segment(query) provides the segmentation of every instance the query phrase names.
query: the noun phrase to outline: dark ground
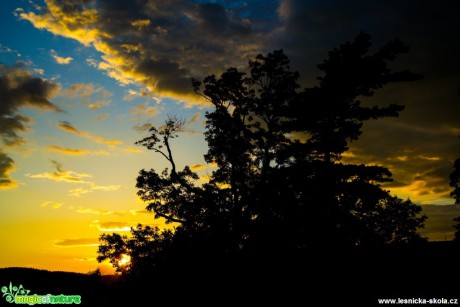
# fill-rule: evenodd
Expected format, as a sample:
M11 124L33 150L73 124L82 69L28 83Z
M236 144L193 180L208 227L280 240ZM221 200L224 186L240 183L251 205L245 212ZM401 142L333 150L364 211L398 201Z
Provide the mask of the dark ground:
M180 305L207 306L344 306L377 306L377 298L435 298L460 299L460 287L458 281L460 274L460 248L449 242L433 242L409 248L387 249L374 250L351 254L336 250L292 256L280 255L272 255L268 257L255 257L242 263L225 263L221 261L198 263L186 270L176 270L172 268L165 268L162 273L146 277L141 280L128 282L114 276L102 276L65 272L53 272L42 270L23 268L0 268L0 287L9 286L10 281L14 286L23 285L24 288L30 290L29 294L78 295L82 297L82 306L106 306L119 305L134 306L145 305L152 306L165 305L176 306ZM7 303L4 296L0 301L0 306L5 306Z

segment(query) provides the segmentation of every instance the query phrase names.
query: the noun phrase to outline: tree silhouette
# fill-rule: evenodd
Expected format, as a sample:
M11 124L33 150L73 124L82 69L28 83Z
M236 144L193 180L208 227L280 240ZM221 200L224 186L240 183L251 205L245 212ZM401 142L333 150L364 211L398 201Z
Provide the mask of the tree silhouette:
M407 52L408 48L397 39L388 43L370 55L371 38L368 34L362 33L354 39L331 51L328 58L317 67L325 74L319 78L319 86L302 89L298 83L299 73L290 70L288 57L280 49L266 55L260 54L249 61L247 73L231 67L218 77L211 75L201 81L191 80L194 91L212 104L213 108L207 112L205 138L208 143L208 151L205 156L206 163L217 163L217 168L211 175L209 183L197 185L198 176L187 166L181 171L176 170L170 141L181 132L185 122L170 116L163 127L150 129L150 136L135 143L154 151L169 162L170 168L158 173L154 170L141 170L137 180L138 195L149 204L146 209L176 226L174 232L160 232L140 227L132 230L132 239L114 234L102 236L98 260L110 259L115 266L121 254L131 254L133 259L130 269L136 271L135 266L158 266L165 261L177 260L178 255L205 259L244 259L248 256L285 254L290 255L327 248L340 248L351 249L408 243L420 238L417 232L425 220L420 207L391 195L380 185L391 180L391 172L384 167L349 164L341 162L342 155L348 148L349 143L359 139L364 121L397 115L404 107L397 105L365 107L361 105L360 97L370 97L378 89L389 83L416 80L422 77L407 70L393 72L387 65L399 54ZM168 257L156 256L167 253Z

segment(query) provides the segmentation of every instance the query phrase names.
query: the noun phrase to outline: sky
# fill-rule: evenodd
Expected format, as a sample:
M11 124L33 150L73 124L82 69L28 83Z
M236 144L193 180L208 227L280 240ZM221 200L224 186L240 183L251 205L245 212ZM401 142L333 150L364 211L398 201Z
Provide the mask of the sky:
M70 0L64 1L0 0L0 166L0 267L18 266L87 273L99 267L104 272L111 272L108 264L96 262L98 238L103 233L118 232L125 235L136 223L164 228L164 223L145 210L146 205L136 195L136 178L140 170L153 168L160 171L168 165L161 157L133 144L147 135L151 126L160 126L168 115L175 115L186 120L186 132L172 144L178 166L190 165L205 180L214 167L206 164L203 157L207 149L203 136L205 113L209 106L193 93L190 78L201 79L211 74L220 74L231 66L244 70L249 58L282 48L290 59L292 69L300 71L302 87L314 86L321 75L316 66L327 57L328 51L353 38L362 31L371 34L374 51L388 41L397 38L410 46L410 52L399 57L392 65L395 69L410 69L425 76L423 80L409 83L390 85L362 103L372 105L402 104L406 107L399 117L367 122L363 128L363 134L344 155L344 162L376 164L388 167L393 174L394 181L386 186L392 193L421 205L428 218L422 234L432 240L452 239L452 218L460 214L460 210L450 196L449 177L454 160L460 156L460 18L459 1L397 0L357 1L279 0L230 1L178 0Z

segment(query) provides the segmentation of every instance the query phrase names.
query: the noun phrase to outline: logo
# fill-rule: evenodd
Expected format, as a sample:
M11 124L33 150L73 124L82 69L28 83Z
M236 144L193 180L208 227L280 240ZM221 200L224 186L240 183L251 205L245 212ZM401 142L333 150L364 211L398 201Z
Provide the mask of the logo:
M5 286L2 287L1 290L6 301L10 303L21 304L35 305L36 304L81 304L81 295L62 295L64 294L57 295L45 294L47 295L29 294L30 290L25 289L21 284L19 287L15 286L14 287L10 281L9 287Z

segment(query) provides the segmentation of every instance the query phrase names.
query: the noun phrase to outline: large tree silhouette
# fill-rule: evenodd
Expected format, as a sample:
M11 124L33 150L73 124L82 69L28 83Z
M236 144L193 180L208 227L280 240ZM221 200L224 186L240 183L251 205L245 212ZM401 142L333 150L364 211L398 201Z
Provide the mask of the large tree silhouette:
M402 42L395 40L384 45L373 54L368 53L372 42L368 34L362 33L353 40L331 51L328 58L317 67L323 72L316 87L302 89L298 83L299 74L290 68L289 60L281 49L265 55L261 54L249 61L246 73L232 67L218 77L213 75L192 82L195 92L212 104L213 108L207 112L205 138L208 143L207 162L218 164L209 182L203 185L196 184L198 177L187 165L182 171L177 171L170 140L182 131L183 121L170 116L163 127L150 129L150 135L136 143L153 151L170 163L170 167L159 173L153 169L140 171L136 186L141 199L149 203L146 209L176 225L175 231L167 234L167 240L157 234L158 242L151 250L152 255L168 255L169 259L187 258L244 259L248 256L286 254L294 254L328 248L351 249L407 243L420 239L417 229L423 226L424 216L420 215L421 208L406 200L400 199L382 188L381 183L391 181L391 172L384 167L349 164L341 162L342 155L348 148L349 143L359 139L364 121L398 115L403 106L391 104L385 107L367 107L362 105L359 99L372 96L376 90L390 83L416 80L422 77L407 70L393 72L388 63L409 50ZM102 235L98 260L110 259L115 262L121 252L109 247L114 242L126 253L139 254L136 244L128 245L131 239L113 235ZM153 237L148 230L142 238L142 225L132 231L140 242L145 242L145 236ZM157 267L166 257L144 257L150 261L150 267Z

